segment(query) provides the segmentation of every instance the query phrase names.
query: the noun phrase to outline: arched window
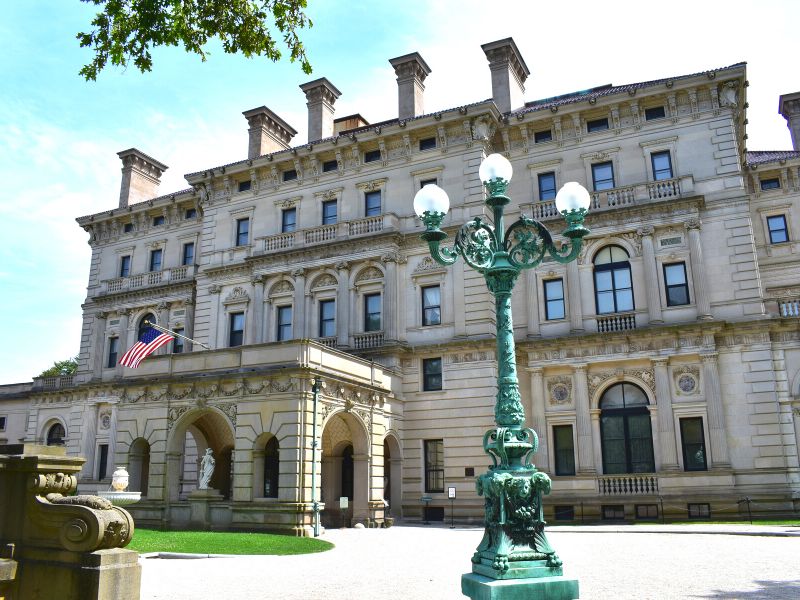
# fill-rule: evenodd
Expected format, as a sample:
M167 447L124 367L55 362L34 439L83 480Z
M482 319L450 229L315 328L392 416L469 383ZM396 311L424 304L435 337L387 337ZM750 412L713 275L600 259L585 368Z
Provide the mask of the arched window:
M598 252L594 260L594 273L596 305L597 314L604 314L630 311L634 310L634 304L629 256L625 250L618 246L607 246Z
M344 448L342 453L341 476L341 495L347 497L351 502L353 498L354 482L353 445L349 445Z
M600 402L601 414L601 433L604 474L637 473L651 473L655 471L650 415L647 407L648 403L647 395L637 386L629 383L618 383L605 390Z
M277 438L273 437L266 443L264 454L264 498L277 498L279 486L279 444Z
M49 428L46 439L46 444L49 446L63 446L65 442L66 433L63 425L59 423L55 423Z
M152 313L148 313L140 319L137 331L137 341L140 340L143 334L150 326L145 322L151 323L155 323L156 321L155 315Z

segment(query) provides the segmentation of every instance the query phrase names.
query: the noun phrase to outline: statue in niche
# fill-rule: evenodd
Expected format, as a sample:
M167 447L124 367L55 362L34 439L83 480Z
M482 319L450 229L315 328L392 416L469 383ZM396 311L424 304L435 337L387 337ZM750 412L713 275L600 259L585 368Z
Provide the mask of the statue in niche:
M215 468L215 461L212 450L211 448L207 448L200 464L200 472L199 476L198 489L209 489L209 485Z
M724 83L719 93L719 102L722 107L729 107L736 108L738 104L736 84L735 82L731 81Z

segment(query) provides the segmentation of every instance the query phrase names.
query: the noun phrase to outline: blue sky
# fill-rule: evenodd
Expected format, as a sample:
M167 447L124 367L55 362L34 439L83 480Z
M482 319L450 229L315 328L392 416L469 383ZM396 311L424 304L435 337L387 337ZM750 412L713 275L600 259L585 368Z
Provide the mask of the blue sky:
M306 101L298 85L325 75L343 92L336 106L338 116L358 111L373 123L396 116L396 81L387 59L418 50L433 70L426 83L425 107L428 112L487 98L491 96L489 70L479 44L513 36L532 73L525 88L527 101L608 83L619 84L701 71L748 61L748 149L789 149L791 145L785 122L777 113L779 94L800 91L800 72L795 66L800 3L790 0L646 3L639 1L500 1L456 0L353 1L308 0L314 27L303 35L315 73L306 76L296 63L246 59L214 50L206 63L178 48L155 50L153 73L106 69L95 82L85 82L76 74L92 54L79 48L74 34L87 29L95 7L75 0L6 0L0 25L0 309L4 319L4 342L0 348L0 384L26 381L57 360L78 354L82 304L85 298L90 253L86 233L77 226L74 218L116 207L119 192L120 164L115 152L134 146L170 166L162 179L161 194L186 188L182 174L242 159L246 156L247 128L241 111L266 104L299 131L294 143L306 142Z

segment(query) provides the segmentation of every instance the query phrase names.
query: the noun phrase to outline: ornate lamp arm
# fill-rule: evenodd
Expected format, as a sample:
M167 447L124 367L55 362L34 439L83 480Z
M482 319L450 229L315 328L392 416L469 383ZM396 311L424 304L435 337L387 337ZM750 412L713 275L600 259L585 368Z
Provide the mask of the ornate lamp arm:
M437 262L446 266L454 264L458 256L457 251L452 248L439 246L448 237L446 233L439 228L444 217L444 213L433 213L426 211L421 218L427 229L421 234L421 238L428 243L430 253L432 258Z

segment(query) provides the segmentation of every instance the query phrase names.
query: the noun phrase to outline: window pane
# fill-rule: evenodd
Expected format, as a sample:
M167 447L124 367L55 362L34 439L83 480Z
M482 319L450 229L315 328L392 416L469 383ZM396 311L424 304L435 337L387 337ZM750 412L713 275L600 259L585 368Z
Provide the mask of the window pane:
M628 428L630 440L631 467L633 473L651 473L655 471L653 455L651 428L651 423L649 414L644 414L640 415L630 415L627 417L628 421Z
M194 243L186 243L183 248L183 256L182 265L190 265L194 263Z
M765 190L778 189L780 188L780 180L777 178L772 178L770 179L764 179L760 181L761 190Z
M554 435L554 439L556 470L556 475L575 475L574 448L572 430L572 425L566 425L562 426L553 426Z
M377 216L381 214L381 191L373 191L365 193L365 216Z
M322 207L322 224L333 224L337 222L337 200L331 200L323 202Z
M442 365L441 358L431 358L429 359L423 359L423 391L433 391L442 389Z
M552 140L552 130L544 130L542 131L538 131L534 133L534 139L535 143L542 143L547 142Z
M538 175L539 191L539 200L547 200L555 198L556 194L556 184L555 173L549 172L551 173L543 173Z
M673 178L672 177L672 171L670 154L668 151L653 153L651 157L653 172L653 176L655 181Z
M601 430L604 474L610 474L627 473L627 467L624 432L624 422L622 416L613 416L601 415Z
M284 182L294 180L296 180L298 176L297 171L294 169L283 172L283 180Z
M420 151L430 150L436 148L436 137L430 137L428 138L424 138L419 141L419 147Z
M173 341L172 348L172 352L177 354L178 353L184 353L184 339L176 336ZM174 330L177 334L183 334L183 328L179 328Z
M686 286L682 284L682 286L667 287L667 302L668 306L676 306L689 304L688 290Z
M282 307L278 307L277 324L277 340L282 341L287 340L292 338L292 306L284 306Z
M665 118L665 110L663 106L659 106L645 109L645 119L649 121L650 120Z
M767 219L769 231L770 242L774 244L788 241L788 234L785 215L769 216Z
M119 277L128 277L130 274L130 266L131 256L122 256L120 264L120 272Z
M282 223L281 230L283 233L295 231L296 227L296 208L290 208L282 211Z
M600 403L600 408L603 409L624 408L623 388L622 385L617 384L608 388L604 393Z
M335 160L329 160L324 162L323 163L323 172L330 172L338 170L338 162Z
M325 300L320 302L320 337L332 337L336 335L335 313L336 311L335 300Z
M237 219L237 225L236 246L242 246L247 245L249 240L249 219L245 218L246 219Z
M685 270L683 262L676 264L672 264L664 266L666 285L678 285L686 283Z
M629 267L625 266L627 267L622 268L614 269L614 284L616 288L631 288L631 279Z
M597 191L614 188L614 182L613 167L611 162L607 162L605 163L593 164L592 167L594 190Z
M702 418L697 417L695 418L686 418L680 420L681 439L684 462L684 470L689 471L707 470L707 465L705 451L705 442L703 432Z
M597 306L598 314L604 314L611 313L615 312L614 298L613 292L597 292Z
M230 318L230 324L229 347L241 346L243 342L244 320L244 313L231 313Z
M151 251L150 271L160 271L162 266L162 250L160 249Z
M438 325L441 323L441 303L440 288L437 284L436 286L428 286L422 288L422 302L423 316L422 321L423 326Z
M544 282L544 286L546 305L546 317L548 320L561 319L565 318L565 309L563 289L563 280L559 279L549 280Z
M631 290L620 290L616 292L616 312L628 311L632 311L634 308L633 299L633 295Z
M364 330L368 332L371 331L379 331L381 328L381 294L371 294L364 297L365 307L365 317Z
M604 271L595 271L595 282L596 288L598 292L612 290L613 288L613 280L611 271L606 270Z
M424 447L425 492L444 492L444 463L443 440L424 440Z

